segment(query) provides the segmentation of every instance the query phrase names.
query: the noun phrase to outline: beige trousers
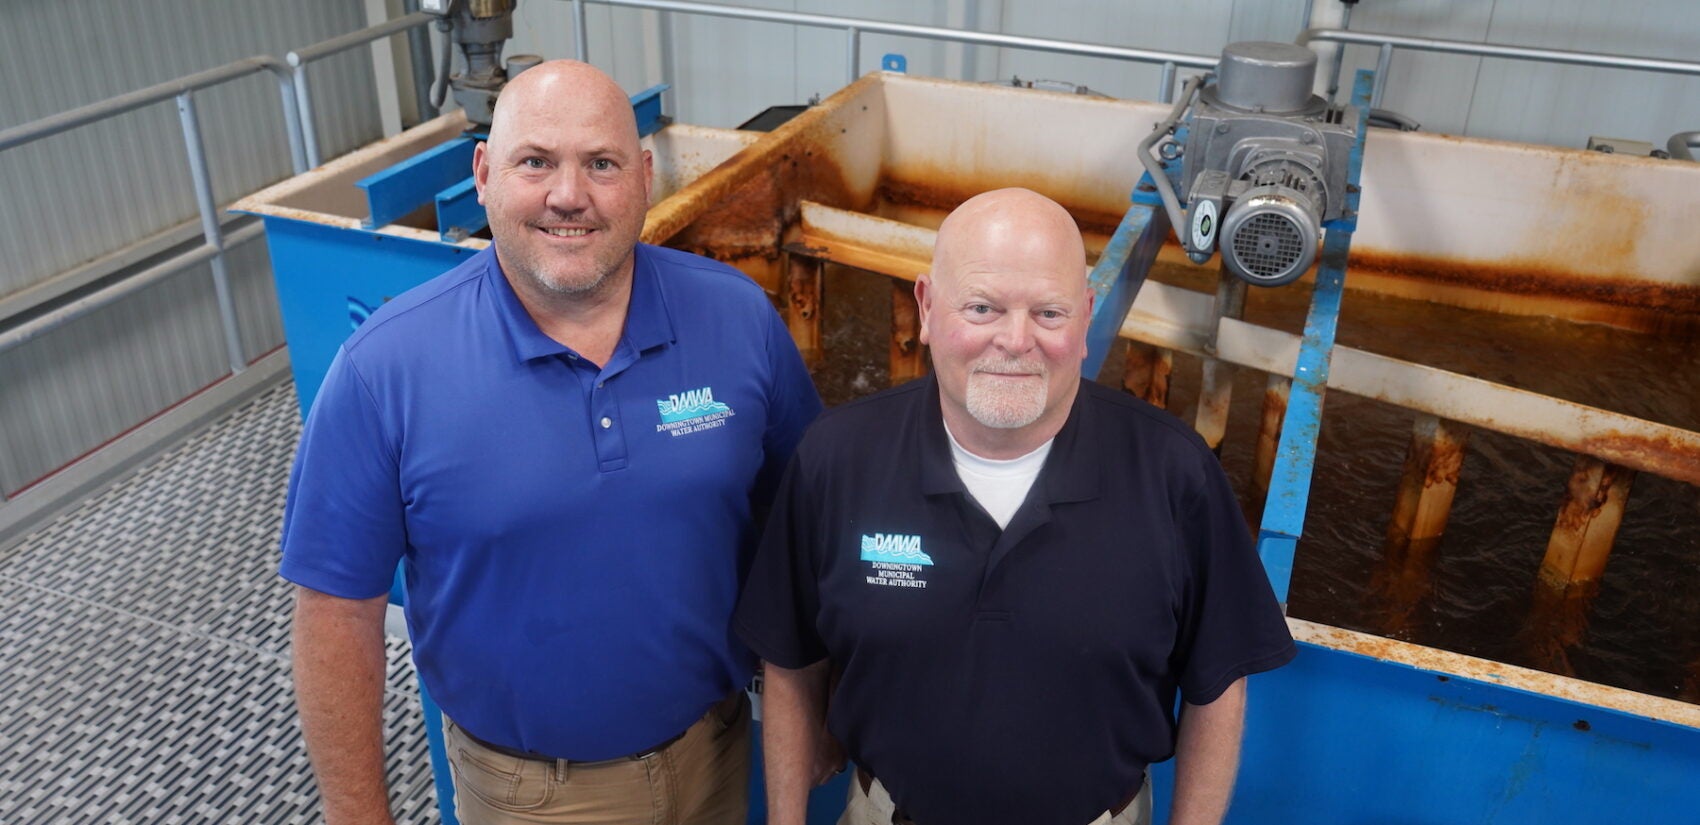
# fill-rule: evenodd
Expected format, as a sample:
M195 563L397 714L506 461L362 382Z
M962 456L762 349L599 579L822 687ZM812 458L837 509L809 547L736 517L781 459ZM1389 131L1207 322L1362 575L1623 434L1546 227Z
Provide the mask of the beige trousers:
M868 792L864 793L859 782L852 775L849 800L846 810L838 821L838 825L892 825L895 812L895 803L877 778L873 780ZM1150 784L1147 780L1132 802L1118 815L1112 817L1108 809L1087 825L1148 825L1152 820L1152 804Z
M672 745L647 758L584 762L526 760L484 748L447 719L444 739L456 790L455 812L462 825L513 825L517 823L552 823L556 825L745 825L750 765L749 702L738 702L730 715L712 710Z

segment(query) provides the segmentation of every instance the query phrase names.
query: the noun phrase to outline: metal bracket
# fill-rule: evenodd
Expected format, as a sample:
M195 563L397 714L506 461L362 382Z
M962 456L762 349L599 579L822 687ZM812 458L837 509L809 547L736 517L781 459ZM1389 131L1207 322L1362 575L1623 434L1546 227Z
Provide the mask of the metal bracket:
M1348 160L1346 217L1325 224L1327 231L1283 425L1258 540L1258 552L1279 602L1287 602L1294 556L1306 513L1323 402L1339 314L1349 250L1361 193L1359 187L1374 72L1361 70L1356 74L1353 97L1359 116L1357 135Z

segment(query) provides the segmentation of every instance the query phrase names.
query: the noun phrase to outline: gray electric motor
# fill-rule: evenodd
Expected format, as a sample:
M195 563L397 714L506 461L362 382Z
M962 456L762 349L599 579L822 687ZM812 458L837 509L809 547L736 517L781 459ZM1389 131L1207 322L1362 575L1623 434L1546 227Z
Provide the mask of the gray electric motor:
M1203 84L1192 101L1184 147L1166 146L1169 154L1182 147L1181 188L1186 206L1184 220L1175 224L1183 245L1196 262L1204 262L1219 244L1227 270L1250 283L1265 286L1282 285L1300 277L1315 261L1323 221L1340 217L1344 210L1347 163L1358 120L1354 106L1335 107L1312 93L1317 56L1307 48L1285 43L1243 42L1226 46L1214 80Z

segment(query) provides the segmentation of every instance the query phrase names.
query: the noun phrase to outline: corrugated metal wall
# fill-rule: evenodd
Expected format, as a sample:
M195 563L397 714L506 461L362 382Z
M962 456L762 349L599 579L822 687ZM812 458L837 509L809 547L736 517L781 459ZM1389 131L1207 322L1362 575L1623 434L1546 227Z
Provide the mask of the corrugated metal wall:
M229 372L207 264L202 264L0 356L0 490L12 492L154 415ZM362 4L331 0L201 2L197 0L61 0L51 3L10 2L0 5L0 129L256 54L277 55L367 25ZM169 101L0 153L0 297L53 282L55 275L162 230L190 222L198 239L197 213L176 109ZM269 74L258 74L195 94L216 197L224 203L291 174L277 85ZM321 148L328 158L369 142L381 134L372 88L372 61L363 49L315 63L314 93ZM232 249L228 261L249 360L283 343L263 240Z

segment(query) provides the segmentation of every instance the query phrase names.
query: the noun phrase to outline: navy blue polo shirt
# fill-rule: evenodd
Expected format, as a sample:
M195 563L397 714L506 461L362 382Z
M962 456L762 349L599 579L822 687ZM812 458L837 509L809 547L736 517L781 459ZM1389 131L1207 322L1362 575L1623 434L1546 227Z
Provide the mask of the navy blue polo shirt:
M346 598L371 598L388 590L398 561L406 557L407 611L418 672L446 714L482 740L580 761L610 758L641 750L679 733L748 677L754 660L729 628L738 588L756 541L751 510L767 505L780 472L821 403L788 333L761 288L729 267L686 253L640 244L623 335L606 365L593 365L542 333L519 302L490 249L379 308L340 349L308 417L294 468L284 522L282 576L305 587Z
M1137 790L1146 765L1173 755L1176 692L1193 704L1208 704L1241 676L1281 666L1296 652L1227 480L1202 439L1175 418L1123 393L1085 382L1028 496L1003 530L969 496L953 465L932 377L831 410L810 430L788 469L736 616L737 631L764 660L796 669L829 657L842 674L829 707L829 727L855 761L880 779L900 807L921 825L1084 825Z

